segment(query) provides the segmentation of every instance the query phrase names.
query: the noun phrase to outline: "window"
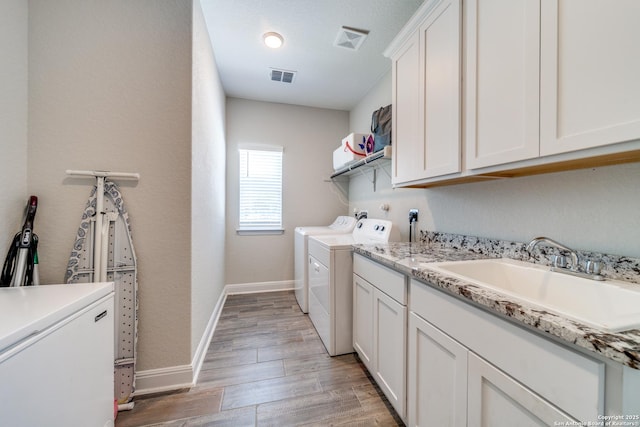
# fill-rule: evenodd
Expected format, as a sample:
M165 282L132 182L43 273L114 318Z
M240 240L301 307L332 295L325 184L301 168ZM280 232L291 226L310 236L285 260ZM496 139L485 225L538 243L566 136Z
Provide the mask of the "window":
M261 146L257 148L243 148L239 149L240 166L239 171L239 233L282 232L282 159L283 151L282 147L272 146Z

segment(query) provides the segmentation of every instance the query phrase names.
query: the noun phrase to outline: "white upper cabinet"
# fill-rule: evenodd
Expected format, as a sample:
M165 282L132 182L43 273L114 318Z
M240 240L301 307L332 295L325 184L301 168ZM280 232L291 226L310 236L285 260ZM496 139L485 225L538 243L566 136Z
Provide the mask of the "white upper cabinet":
M635 0L470 0L465 3L465 153L465 167L471 170L541 157L538 164L552 163L559 160L548 156L640 139L640 58L634 52L640 39L640 2ZM587 158L595 154L586 153L577 157ZM611 151L626 151L625 146Z
M392 120L392 177L394 183L411 181L420 177L420 171L424 169L424 149L422 129L419 119L419 110L420 100L418 87L420 82L419 65L419 36L417 33L406 41L394 58L392 64L393 99Z
M537 157L539 153L539 102L540 0L467 0L465 4L465 142L466 168L473 169Z
M460 172L461 166L461 0L451 0L442 2L427 19L420 28L421 80L423 87L419 89L422 125L424 130L424 178Z
M461 164L461 0L426 1L385 53L392 58L393 140L393 185L409 184L422 179L460 172Z
M427 0L384 53L392 59L393 81L393 186L425 186L600 166L640 160L640 57L637 53L640 39L640 0Z
M541 156L612 144L638 139L640 135L640 57L639 53L640 31L640 0L543 0L542 6L541 63Z

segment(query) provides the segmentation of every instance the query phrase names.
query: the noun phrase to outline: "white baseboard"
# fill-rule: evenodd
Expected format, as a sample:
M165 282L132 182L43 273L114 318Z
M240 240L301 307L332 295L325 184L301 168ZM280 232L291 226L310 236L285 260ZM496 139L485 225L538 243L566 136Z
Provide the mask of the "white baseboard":
M189 388L194 385L193 376L193 370L191 365L182 365L178 366L173 366L165 368L154 369L136 372L136 389L133 396L157 393L185 388Z
M214 333L227 296L226 292L223 288L223 291L208 322L203 335L196 350L192 362L192 366L194 367L193 384L194 386L197 381L198 377L208 349Z
M285 281L280 281L260 282L237 284L226 284L224 294L228 295L266 292L271 292L289 290L294 290L295 286L295 280L287 280Z
M293 280L284 281L262 282L238 284L229 284L225 286L210 318L195 353L191 364L141 371L136 371L136 385L135 396L164 392L193 387L197 381L209 344L212 338L225 302L227 295L266 292L271 292L287 290L293 290L295 285Z

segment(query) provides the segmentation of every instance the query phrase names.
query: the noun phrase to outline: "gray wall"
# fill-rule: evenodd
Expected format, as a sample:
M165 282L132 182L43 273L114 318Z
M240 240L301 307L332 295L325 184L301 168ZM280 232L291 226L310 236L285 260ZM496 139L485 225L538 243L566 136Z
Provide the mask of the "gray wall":
M415 207L420 210L419 229L464 234L526 242L537 236L546 235L576 249L636 257L640 257L640 163L636 163L488 182L466 184L428 189L392 189L389 176L382 172L378 173L377 187L375 192L371 183L362 175L352 175L349 188L351 208L369 209L370 216L391 219L400 229L404 240L408 240L408 210ZM372 90L351 113L351 128L360 128L367 125L367 117L361 111L372 111L380 106L382 100L386 98L386 104L391 102L391 77ZM391 208L387 214L378 209L382 202L390 204Z
M348 134L348 112L255 101L233 98L227 99L227 206L226 283L231 284L241 284L286 281L293 281L293 247L295 227L303 225L325 225L330 223L339 215L347 214L348 201L342 194L339 188L327 180L332 172L332 152L340 146L342 138ZM238 211L238 146L242 143L259 143L283 146L283 220L285 231L283 235L267 235L241 236L236 234Z
M226 152L225 135L225 95L218 74L213 51L199 1L194 1L193 34L192 140L191 223L191 355L193 359L198 344L208 346L208 342L200 342L207 337L205 331L217 302L220 298L224 289L225 235L225 156Z
M28 46L28 3L23 0L7 0L0 2L0 171L0 254L2 262L13 237L20 229L26 204L28 200L27 185L27 107L28 85L27 80ZM35 229L38 234L39 219L37 215Z
M122 192L129 212L139 268L139 312L138 371L191 363L191 277L192 81L192 1L118 0L99 2L80 0L31 0L29 4L29 190L42 198L39 220L41 275L44 283L60 283L63 279L67 261L92 180L65 179L65 169L91 169L141 173L138 185L122 185Z

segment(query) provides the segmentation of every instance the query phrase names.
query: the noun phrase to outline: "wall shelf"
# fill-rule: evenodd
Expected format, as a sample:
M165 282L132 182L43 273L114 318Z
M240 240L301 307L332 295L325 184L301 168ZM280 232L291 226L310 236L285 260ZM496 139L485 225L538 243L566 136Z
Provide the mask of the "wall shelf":
M341 176L348 176L358 171L359 168L361 172L362 170L377 166L384 160L391 160L391 145L384 147L384 149L379 151L353 163L347 165L335 171L330 177L332 180Z
M380 168L391 178L390 172L387 171L383 166L389 164L392 156L391 145L383 147L385 148L358 161L345 166L337 170L330 176L330 180L335 183L344 182L349 182L349 176L356 173L360 173L364 176L366 176L365 171L372 170L371 178L367 177L373 185L373 191L376 192L377 169ZM343 191L348 198L348 189ZM337 178L343 177L347 178L345 181Z

